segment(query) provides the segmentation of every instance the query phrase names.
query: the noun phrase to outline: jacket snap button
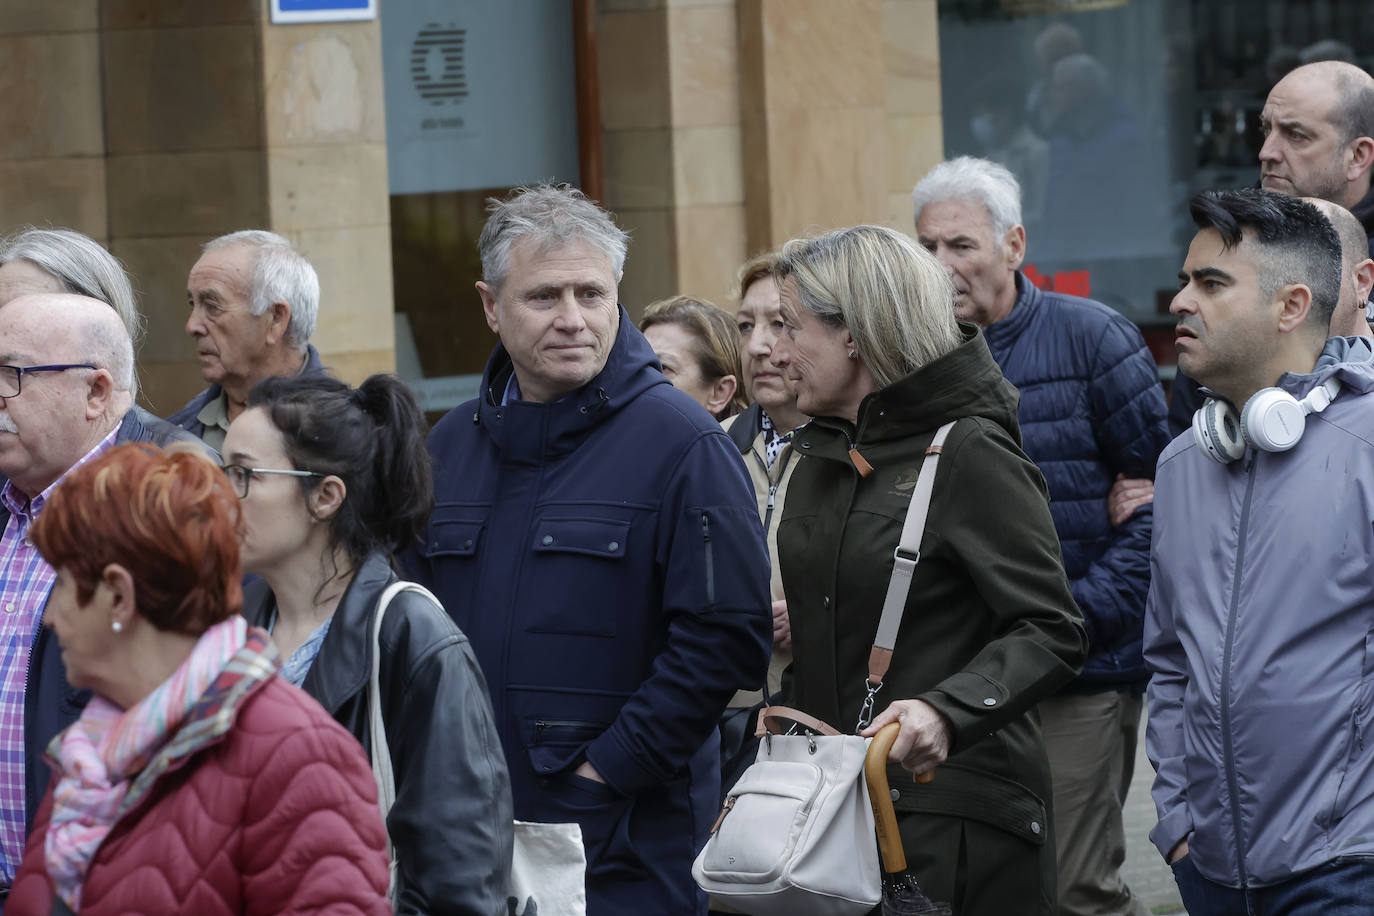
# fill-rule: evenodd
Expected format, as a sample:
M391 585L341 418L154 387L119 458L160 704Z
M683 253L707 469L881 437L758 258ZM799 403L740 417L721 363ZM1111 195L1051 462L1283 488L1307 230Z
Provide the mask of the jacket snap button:
M996 706L997 702L997 699L990 697L983 699L983 704L988 707Z
M618 541L611 541L608 545L608 551L616 551L619 547Z
M549 535L545 535L542 540L543 545L548 545L552 544L554 540L553 536Z
M1030 828L1033 833L1037 835L1041 834L1041 826L1038 821L1032 821L1030 824Z
M899 790L895 789L890 789L890 793L891 799L894 803L900 799L900 794Z

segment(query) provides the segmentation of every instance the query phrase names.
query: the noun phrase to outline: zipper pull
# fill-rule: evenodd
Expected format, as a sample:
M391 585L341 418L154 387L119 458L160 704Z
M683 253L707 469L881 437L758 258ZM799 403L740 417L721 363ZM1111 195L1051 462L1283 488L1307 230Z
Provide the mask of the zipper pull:
M717 832L723 821L733 808L735 803L735 796L727 796L721 810L710 831L711 837Z
M856 447L851 446L848 451L849 458L859 474L861 478L865 478L873 472L874 468L858 451Z

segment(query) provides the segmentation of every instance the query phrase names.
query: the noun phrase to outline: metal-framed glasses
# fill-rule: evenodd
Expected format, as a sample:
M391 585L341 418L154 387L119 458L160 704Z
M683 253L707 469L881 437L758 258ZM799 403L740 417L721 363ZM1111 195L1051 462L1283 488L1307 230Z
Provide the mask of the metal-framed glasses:
M250 481L256 475L270 475L289 476L301 478L322 478L327 475L318 472L288 469L251 468L242 465L232 464L223 466L223 470L239 498L245 498L248 494Z
M33 366L0 365L0 398L9 398L18 396L22 389L23 376L27 373L44 372L60 372L72 369L97 369L95 365L87 363L80 364L56 364Z

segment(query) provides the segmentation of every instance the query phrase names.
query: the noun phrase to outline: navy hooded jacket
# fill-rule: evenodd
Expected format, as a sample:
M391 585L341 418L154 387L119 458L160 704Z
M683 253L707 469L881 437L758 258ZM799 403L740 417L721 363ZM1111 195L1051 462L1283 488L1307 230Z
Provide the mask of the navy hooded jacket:
M436 425L429 442L435 470L436 503L424 545L406 558L412 574L431 588L469 638L486 677L509 768L517 820L581 823L588 859L588 912L704 914L705 900L690 875L691 862L705 841L719 804L717 720L736 689L763 684L771 646L769 562L754 495L738 450L703 408L664 379L651 348L621 308L618 334L602 371L586 385L553 403L502 402L513 364L500 345L486 367L479 399L454 409ZM604 785L572 773L586 759L605 778Z
M1110 526L1106 498L1118 472L1134 478L1153 478L1158 457L1170 440L1164 399L1156 366L1137 327L1120 314L1095 301L1041 290L1017 273L1018 300L1007 317L984 330L988 346L1006 377L1021 391L1019 418L1025 451L1043 473L1051 496L1050 507L1074 597L1084 615L1091 653L1076 684L1082 689L1100 686L1143 686L1146 678L1142 654L1143 615L1148 591L1152 507L1141 507L1121 527Z

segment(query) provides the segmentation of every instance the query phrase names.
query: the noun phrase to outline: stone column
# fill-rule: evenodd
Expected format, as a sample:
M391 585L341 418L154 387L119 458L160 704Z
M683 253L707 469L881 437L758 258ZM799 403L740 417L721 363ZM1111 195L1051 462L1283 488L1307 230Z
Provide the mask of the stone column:
M800 234L862 222L877 222L912 232L908 200L911 184L942 156L936 0L598 0L598 36L606 200L633 238L621 296L634 315L651 300L680 292L699 294L732 308L734 271L748 256Z

